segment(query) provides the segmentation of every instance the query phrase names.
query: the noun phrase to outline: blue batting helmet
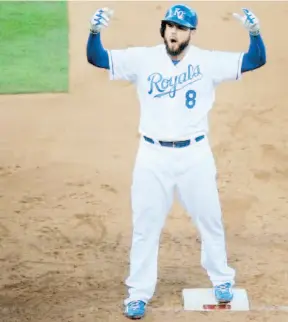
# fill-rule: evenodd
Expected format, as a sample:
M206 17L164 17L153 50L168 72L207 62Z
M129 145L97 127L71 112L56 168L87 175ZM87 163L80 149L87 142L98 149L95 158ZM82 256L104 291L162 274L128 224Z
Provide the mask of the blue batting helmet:
M162 21L162 24L166 22L172 22L185 27L192 29L196 29L198 24L198 17L196 11L192 9L185 5L179 4L175 5L174 5L168 9L164 18Z

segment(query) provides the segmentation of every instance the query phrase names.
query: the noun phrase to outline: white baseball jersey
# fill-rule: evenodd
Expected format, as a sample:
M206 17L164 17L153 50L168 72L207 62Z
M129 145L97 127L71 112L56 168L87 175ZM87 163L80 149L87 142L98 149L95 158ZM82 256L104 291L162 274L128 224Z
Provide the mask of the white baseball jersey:
M112 50L108 51L110 67L109 74L111 80L125 80L133 83L136 87L140 105L140 117L139 132L153 139L160 140L177 140L188 139L200 133L208 133L208 113L214 105L216 85L224 81L237 80L241 78L241 68L243 53L226 52L205 50L194 46L190 46L184 58L175 66L166 52L165 44L152 47L133 47L121 50Z

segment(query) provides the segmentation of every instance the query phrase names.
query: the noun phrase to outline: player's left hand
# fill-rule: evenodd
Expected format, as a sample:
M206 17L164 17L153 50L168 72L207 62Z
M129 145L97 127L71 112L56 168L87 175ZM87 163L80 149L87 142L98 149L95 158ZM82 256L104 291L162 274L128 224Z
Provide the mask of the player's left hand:
M259 19L249 10L245 8L242 8L242 10L244 14L244 16L239 15L238 13L234 13L233 16L240 21L249 32L251 35L255 36L259 34L260 32L260 28Z

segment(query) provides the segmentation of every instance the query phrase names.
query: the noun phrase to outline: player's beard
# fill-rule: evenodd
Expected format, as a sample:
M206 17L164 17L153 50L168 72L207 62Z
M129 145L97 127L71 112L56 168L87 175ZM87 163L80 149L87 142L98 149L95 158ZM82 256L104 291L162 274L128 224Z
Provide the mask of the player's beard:
M179 44L179 46L174 50L169 47L169 44L166 38L164 38L164 44L165 42L166 50L167 52L170 56L175 57L179 55L186 49L189 44L190 40L190 35L186 40Z

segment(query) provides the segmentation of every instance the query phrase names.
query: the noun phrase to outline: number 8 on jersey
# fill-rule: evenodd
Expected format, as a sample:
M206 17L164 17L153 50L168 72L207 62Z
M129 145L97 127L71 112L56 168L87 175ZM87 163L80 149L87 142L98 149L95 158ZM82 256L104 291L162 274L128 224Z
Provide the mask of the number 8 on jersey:
M196 102L196 97L197 95L195 91L193 90L188 90L186 93L186 106L188 109L192 109L195 106Z

